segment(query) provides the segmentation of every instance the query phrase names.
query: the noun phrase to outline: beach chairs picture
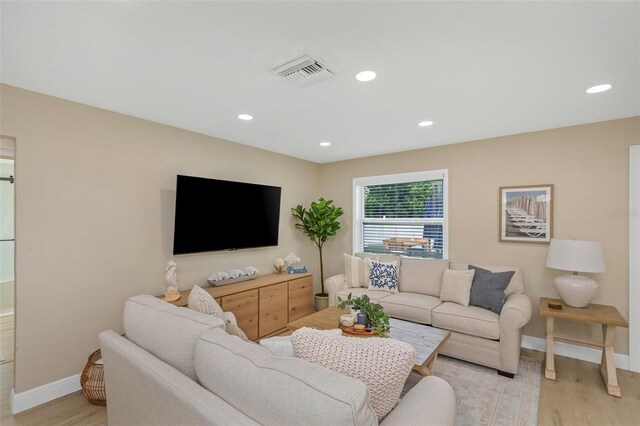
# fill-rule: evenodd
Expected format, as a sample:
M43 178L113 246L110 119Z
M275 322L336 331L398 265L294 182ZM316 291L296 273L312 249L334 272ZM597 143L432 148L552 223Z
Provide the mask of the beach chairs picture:
M553 185L530 185L532 186L500 187L500 242L516 242L549 243L553 233Z

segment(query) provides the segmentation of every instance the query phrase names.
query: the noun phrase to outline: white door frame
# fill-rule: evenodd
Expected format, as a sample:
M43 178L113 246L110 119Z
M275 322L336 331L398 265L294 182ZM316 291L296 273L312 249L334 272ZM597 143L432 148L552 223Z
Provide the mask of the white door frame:
M640 372L640 253L640 145L630 146L629 186L629 209L628 213L629 219L629 368L631 371Z

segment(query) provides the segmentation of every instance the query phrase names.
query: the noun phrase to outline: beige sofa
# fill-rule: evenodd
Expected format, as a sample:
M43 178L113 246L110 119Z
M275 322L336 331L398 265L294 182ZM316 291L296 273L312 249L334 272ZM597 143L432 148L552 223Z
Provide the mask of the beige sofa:
M325 288L329 295L329 305L337 304L337 295L345 299L350 292L355 296L366 294L373 300L382 305L385 311L392 317L429 325L452 331L451 336L440 353L446 355L497 369L500 374L510 377L517 373L520 355L522 327L529 322L532 312L531 302L524 292L523 278L520 268L512 266L495 266L472 263L470 264L495 272L516 271L505 291L505 302L500 315L489 310L473 306L466 307L452 302L442 302L439 297L444 271L448 268L458 270L468 269L469 263L441 260L409 258L390 255L375 255L359 253L355 255L363 259L370 257L384 261L396 260L400 262L399 275L399 292L395 293L358 287L354 288L346 288L345 274L333 276L325 281Z
M126 301L124 317L125 338L112 330L100 333L100 344L104 361L109 425L291 425L316 424L347 425L377 425L378 421L370 405L368 387L362 382L297 358L275 357L257 344L246 342L223 331L223 321L185 308L178 308L151 296L141 294ZM437 377L428 377L421 380L382 421L381 425L453 425L455 416L455 397L449 384Z

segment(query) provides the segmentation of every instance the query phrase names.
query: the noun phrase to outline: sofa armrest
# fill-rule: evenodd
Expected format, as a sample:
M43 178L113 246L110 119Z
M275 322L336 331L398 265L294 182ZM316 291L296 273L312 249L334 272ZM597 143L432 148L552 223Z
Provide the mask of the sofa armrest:
M331 277L325 280L324 287L329 296L329 306L333 306L337 304L337 292L344 288L345 278L345 274L340 274Z
M449 384L443 379L433 376L429 376L420 380L420 382L405 395L398 404L381 422L380 426L389 426L436 425L440 426L453 425L455 420L456 398L453 390Z
M107 398L107 417L110 425L176 425L180 424L199 425L221 425L225 424L258 425L254 421L217 396L177 370L113 331L106 331L99 334L99 340L103 358Z
M507 296L500 315L500 328L506 327L511 328L521 328L530 321L532 314L532 305L530 299L524 294L516 293Z
M532 312L532 305L528 297L524 294L515 293L508 296L502 309L499 320L500 336L500 370L509 373L516 374L518 370L521 346L521 329L528 323L531 318Z
M224 312L224 319L226 323L230 323L235 326L237 327L237 320L233 312L227 311L229 312Z

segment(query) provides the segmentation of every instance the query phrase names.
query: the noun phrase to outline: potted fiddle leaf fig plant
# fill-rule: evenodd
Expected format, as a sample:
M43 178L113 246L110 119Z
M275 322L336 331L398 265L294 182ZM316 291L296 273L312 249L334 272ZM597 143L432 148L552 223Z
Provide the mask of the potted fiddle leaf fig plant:
M310 208L305 208L301 204L291 209L293 215L297 220L295 227L303 231L311 241L315 243L319 250L320 264L321 293L315 294L316 311L328 307L328 295L325 291L324 286L323 255L323 247L326 241L331 237L335 236L340 227L339 217L343 215L343 209L334 205L332 200L327 200L321 198L316 202L312 202Z

